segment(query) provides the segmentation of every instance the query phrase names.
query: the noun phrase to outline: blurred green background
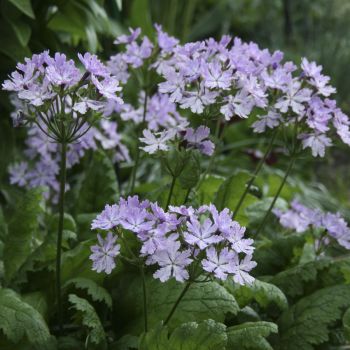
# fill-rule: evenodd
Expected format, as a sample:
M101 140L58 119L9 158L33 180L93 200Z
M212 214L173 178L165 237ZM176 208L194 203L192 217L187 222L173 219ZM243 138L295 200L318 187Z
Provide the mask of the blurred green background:
M298 63L303 56L316 60L332 78L332 84L338 88L337 99L346 114L350 114L350 83L349 79L350 47L350 0L158 0L1 0L0 15L0 78L2 82L13 69L16 63L32 53L47 49L51 51L62 51L73 57L78 52L88 51L100 53L105 59L117 49L112 43L116 36L126 31L129 26L142 28L145 34L153 36L153 23L161 23L166 31L180 38L182 42L210 37L219 38L223 33L241 37L244 41L256 41L260 46L284 51L287 59L292 59ZM349 147L341 145L332 148L326 159L313 160L303 169L305 179L321 182L345 205L349 207L350 183ZM18 132L14 132L9 117L10 107L7 93L0 92L0 177L4 179L8 162L13 161Z

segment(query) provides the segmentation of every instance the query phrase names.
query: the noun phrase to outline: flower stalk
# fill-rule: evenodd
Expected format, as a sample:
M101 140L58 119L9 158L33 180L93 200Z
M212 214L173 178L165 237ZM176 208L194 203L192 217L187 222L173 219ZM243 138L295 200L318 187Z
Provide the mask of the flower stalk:
M269 155L273 146L274 141L278 132L278 127L273 134L264 155L260 160L251 178L247 184L245 190L240 198L240 199L235 208L233 214L233 218L237 217L238 212L242 205L246 196L249 192L254 182L262 168L262 167Z
M192 282L190 279L186 284L176 301L173 306L169 313L164 322L164 326L166 326L169 322L177 308L179 304L189 289L192 283Z
M282 181L265 215L263 220L258 228L257 233L256 231L255 237L258 236L266 224L270 214L276 202L279 197L281 192L292 169L295 162L295 155L293 154L286 171Z
M61 152L60 175L60 181L59 204L59 217L57 237L56 260L56 294L58 310L58 318L59 332L62 333L63 327L62 303L61 286L61 255L62 241L64 221L64 208L65 198L66 176L66 161L67 143L63 140L61 144Z
M148 98L148 91L146 88L143 109L143 116L141 126L137 136L137 142L136 147L137 147L136 151L135 164L133 168L131 178L130 193L132 194L134 190L135 186L136 178L136 174L138 169L140 157L140 134L142 130L141 130L145 123L147 110Z

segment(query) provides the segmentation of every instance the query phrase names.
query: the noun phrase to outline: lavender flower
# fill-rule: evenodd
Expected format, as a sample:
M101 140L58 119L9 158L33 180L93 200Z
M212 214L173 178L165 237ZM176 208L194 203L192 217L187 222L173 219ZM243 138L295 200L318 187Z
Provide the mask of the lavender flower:
M146 144L147 146L143 147L139 147L142 149L146 152L150 154L154 154L158 151L167 151L169 148L167 142L173 139L175 135L175 132L171 130L155 133L154 134L149 130L144 130L143 133L144 137L139 139L141 142Z
M166 281L172 277L174 277L177 281L182 282L189 278L188 272L185 268L193 261L190 257L191 254L189 250L183 251L179 251L180 243L171 241L164 250L157 250L154 254L152 258L152 262L156 262L160 267L154 274L153 276L159 279L162 283Z
M141 200L136 196L125 199L121 198L119 203L111 206L107 205L104 210L92 223L92 227L107 231L112 230L120 233L119 229L132 231L140 243L139 253L135 252L132 256L137 255L148 265L155 265L157 269L153 276L163 282L173 278L180 282L199 277L192 274L190 267L196 263L196 269L201 266L204 272L215 278L224 280L230 278L238 283L250 283L254 279L248 274L255 265L251 258L254 249L252 246L253 240L244 238L245 228L240 226L237 222L232 220L232 214L227 208L220 212L213 205L200 207L196 209L189 207L169 207L168 213L156 204ZM200 253L201 249L205 255Z
M107 204L101 214L98 215L93 221L90 229L94 229L109 230L115 227L120 223L121 215L119 207L116 205L109 205Z
M231 268L234 275L233 280L240 285L251 284L256 280L248 273L255 267L256 267L257 263L251 260L251 257L252 256L248 255L242 260L239 259L238 255L236 255L232 264Z
M111 232L109 232L104 240L100 235L97 235L99 244L91 247L92 255L91 253L90 258L93 262L92 270L96 271L99 273L103 271L109 275L116 266L115 262L115 258L119 255L120 251L120 245L115 243L117 239L117 236L113 236Z
M312 209L305 206L294 199L291 204L291 209L283 212L279 210L275 210L275 214L279 219L282 226L289 229L296 230L296 232L304 232L311 228L324 231L329 235L328 237L336 240L338 244L349 250L350 248L350 229L345 220L341 217L339 213L335 214L328 212L324 213L317 209ZM327 242L326 238L323 242Z
M184 136L184 140L188 142L189 146L199 149L202 154L209 155L209 156L213 154L215 146L210 140L206 140L208 137L210 133L210 129L209 128L202 125L195 130L192 128L187 128Z
M187 221L187 230L189 231L184 232L184 237L187 243L198 246L202 250L214 243L219 243L222 239L221 237L215 234L217 230L217 226L208 218L201 224L196 218L192 217L188 223Z
M110 75L110 73L105 65L100 61L96 55L91 55L90 53L86 53L83 55L79 53L78 52L78 57L84 66L87 72L88 72L96 76L106 77Z
M226 248L222 249L221 252L217 252L217 250L213 247L211 247L206 250L207 259L202 260L202 266L205 271L213 273L215 277L221 280L226 280L229 273L231 273L232 269L231 265L234 258L234 253Z
M293 112L299 115L305 110L304 102L310 101L311 95L311 90L306 88L301 88L301 84L302 83L295 79L289 82L287 90L285 95L280 98L275 105L275 108L279 110L284 113L288 112L289 108L291 108Z
M91 79L93 83L96 87L100 94L108 99L110 99L115 101L120 104L123 104L123 100L115 94L117 91L121 91L122 89L119 85L119 81L114 78L110 77L105 78L104 80L100 82L94 75L93 76L92 74Z

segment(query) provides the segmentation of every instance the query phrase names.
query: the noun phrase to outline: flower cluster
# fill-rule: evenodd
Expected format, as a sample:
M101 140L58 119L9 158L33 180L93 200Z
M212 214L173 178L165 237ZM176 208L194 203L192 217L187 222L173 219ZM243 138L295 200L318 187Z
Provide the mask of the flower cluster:
M160 52L153 67L166 81L159 83L159 92L168 95L171 101L175 102L183 109L190 109L192 113L201 114L205 112L222 114L227 121L234 117L248 118L255 107L259 111L258 120L252 124L254 132L261 133L279 126L298 122L298 137L302 142L303 148L311 148L313 156L324 156L326 147L332 144L330 134L332 127L344 143L350 145L350 121L336 105L336 101L329 98L336 90L329 84L330 78L322 73L322 67L303 58L299 69L293 62L283 62L283 53L279 51L271 53L266 49L261 49L254 43L243 43L240 39L223 36L219 42L212 39L179 45L172 38L168 38L169 44L164 51L158 37Z
M144 137L139 140L147 146L141 147L144 151L150 154L154 154L158 151L169 151L169 141L177 141L181 143L185 148L190 149L197 149L201 153L205 155L211 156L213 154L215 146L213 142L208 139L210 133L210 129L202 125L196 129L191 128L179 129L178 132L174 129L166 130L165 131L152 133L150 130L146 129L142 132Z
M295 124L296 137L301 141L303 148L311 148L313 156L324 156L326 148L332 145L332 133L336 132L343 143L350 144L350 121L330 97L336 90L329 84L330 78L322 73L322 67L303 58L299 67L292 62L284 62L282 51L270 52L253 43L244 43L238 38L224 36L218 41L211 39L183 44L163 31L161 26L156 25L156 42L142 35L140 29L130 29L130 34L119 36L115 41L119 51L104 64L94 55L88 53L78 56L82 70L63 54L56 53L52 58L47 51L25 59L2 85L3 89L13 92L12 101L17 110L12 114L15 125L28 121L33 122L26 141L30 162L17 163L10 167L11 182L23 186L46 185L55 192L58 187L56 179L58 171L57 146L49 141L47 134L56 139L60 133L58 123L51 123L58 115L60 120L71 120L78 127L67 128L72 132L68 137L73 141L68 148L68 167L76 164L88 149L94 149L99 146L112 151L114 161L129 161L130 157L120 134L124 125L141 125L145 128L141 142L146 145L141 149L150 154L168 150L171 142L181 141L182 146L196 148L206 155L213 154L214 145L208 138L210 129L202 126L195 130L190 125L188 117L189 112L202 115L203 119L200 124L206 124L212 117L230 120L234 118L245 118L258 114L251 124L255 133L263 133L269 130ZM131 77L137 77L141 83L137 103L122 100L120 83L127 85ZM91 123L82 123L89 119L89 115L102 115L110 119L97 123L89 130ZM156 88L145 77L152 70L152 75L159 74L161 81Z
M74 111L79 114L85 114L90 110L96 111L103 108L103 104L104 100L113 100L121 104L124 102L116 93L121 91L118 79L112 75L105 65L94 55L87 53L85 55L77 54L86 71L80 71L76 66L74 60L68 60L64 54L56 53L52 58L46 50L44 53L32 55L32 58L26 58L24 63L17 64L17 70L12 73L9 79L4 81L1 87L5 90L15 92L19 99L25 101L29 111L37 110L55 115L62 112L66 113ZM70 111L62 110L69 105Z
M101 144L102 149L115 149L114 156L115 160L130 160L127 148L121 142L121 137L117 131L117 126L116 122L105 120L100 121L93 126L88 123L88 114L105 113L111 103L121 106L124 101L115 93L121 90L118 80L96 56L88 53L84 55L78 54L78 58L84 67L83 72L78 69L73 60L68 60L64 54L56 53L53 58L46 52L37 55L33 55L31 59L26 58L24 64L18 64L17 69L2 85L3 89L13 92L11 101L17 111L12 116L15 126L24 122L30 123L27 136L25 153L30 162L26 161L10 165L10 183L28 187L47 186L49 190L46 195L55 194L59 188L57 178L59 170L58 164L60 160L59 147L56 141L63 137L68 144L67 161L68 168L79 162L87 150L97 148L97 144ZM63 126L66 131L62 136Z
M219 212L214 205L205 205L195 209L191 207L180 206L180 207L169 206L168 211L164 211L158 204L147 201L142 201L136 196L125 199L121 198L119 204L106 205L105 209L93 220L91 228L109 232L104 241L99 234L99 244L92 247L92 254L90 258L93 262L93 269L100 272L110 273L115 266L115 258L120 252L120 246L116 242L122 242L123 230L131 231L136 237L140 245L138 255L148 265L155 265L157 269L153 276L163 282L173 277L180 282L197 278L205 274L225 281L229 276L237 283L242 284L251 283L254 279L249 273L257 264L251 259L254 250L253 240L244 237L245 229L232 219L232 214L227 208Z
M350 249L350 228L346 222L339 213L323 212L317 209L308 208L296 200L291 201L291 207L288 211L283 211L276 209L274 211L275 215L279 218L280 223L283 227L294 230L299 233L304 232L309 229L317 229L328 234L327 236L336 240L338 244L347 249Z

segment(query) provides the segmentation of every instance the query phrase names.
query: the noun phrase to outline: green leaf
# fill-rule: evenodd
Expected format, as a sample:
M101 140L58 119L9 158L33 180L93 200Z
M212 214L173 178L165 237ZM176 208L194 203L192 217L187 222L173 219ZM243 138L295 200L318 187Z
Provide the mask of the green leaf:
M249 225L250 229L253 225L259 225L262 221L274 198L272 197L267 197L254 203L246 209L246 212L249 219ZM288 208L288 204L284 199L280 198L278 198L274 206L275 209L287 210Z
M88 301L73 294L70 294L68 298L70 303L71 303L73 308L77 311L75 318L76 322L81 324L88 328L89 332L89 341L94 344L99 345L105 348L106 344L106 337L104 329L98 316L94 308Z
M220 186L221 186L225 179L222 177L211 175L212 176L207 176L202 182L197 192L197 197L200 204L208 204L212 203Z
M4 21L0 21L0 27L1 39L0 52L4 53L6 56L10 57L13 61L17 62L19 61L23 61L24 57L30 57L31 53L28 47L23 47L19 41L15 33L9 23ZM13 143L13 137L12 133L5 133L5 140L1 143L5 144L1 148L1 163L8 160L9 155L13 154L13 150L8 149L8 143ZM8 153L4 153L5 149L11 151Z
M62 336L58 338L58 349L61 350L71 350L84 349L84 343L72 336Z
M7 0L9 1L15 6L23 13L29 17L33 19L35 19L35 16L32 8L31 1L32 0Z
M35 309L41 314L44 319L46 319L48 308L46 297L46 296L43 292L37 291L38 292L34 292L22 295L22 300L33 307Z
M350 308L344 313L343 317L342 321L343 321L344 334L347 340L350 341Z
M85 30L88 44L89 51L93 52L94 54L97 50L98 46L98 40L95 28L91 25L87 25Z
M134 350L138 348L139 340L139 338L135 336L129 335L128 334L123 336L115 342L109 346L109 350Z
M261 241L256 241L256 248L254 252L254 260L258 263L254 270L257 276L268 275L275 275L276 271L280 271L289 267L294 257L294 250L301 249L305 242L304 237L299 235L292 235L282 236L279 232L269 239L265 238Z
M27 46L28 43L31 35L31 28L27 23L18 21L14 22L15 21L10 21L11 26L13 29L20 43L23 47Z
M77 226L74 219L70 214L66 213L64 213L63 224L63 229L69 231L76 232L77 230ZM57 213L52 216L49 228L51 231L57 233L58 229L59 214Z
M223 322L227 313L237 314L239 308L233 296L222 286L215 282L207 282L205 283L196 283L192 284L178 306L169 323L169 329L173 328L185 322L205 320L209 318L219 322ZM139 334L143 329L143 304L142 283L141 278L137 275L127 274L119 276L118 281L117 289L112 293L118 315L117 321L120 322L120 327L126 328L124 333ZM179 283L172 279L165 283L161 282L149 276L146 280L146 285L148 298L147 303L149 328L155 327L160 321L165 319L184 287L184 283Z
M199 179L201 171L200 163L198 158L195 154L191 154L191 155L186 162L184 168L179 177L179 182L182 188L189 189L193 188L197 183Z
M240 171L235 174L229 177L223 182L218 191L215 198L214 203L217 207L219 211L225 208L228 208L232 211L234 211L246 187L247 182L250 180L251 176L249 173ZM235 219L242 225L244 226L248 224L248 218L245 212L246 208L257 201L256 197L248 193L240 209L238 214Z
M313 261L307 263L298 265L289 269L283 271L279 273L271 279L271 283L277 286L288 296L294 297L295 296L302 295L304 292L305 286L311 282L317 279L318 272L324 269L329 266L331 260L325 259L321 260Z
M69 280L78 276L87 278L97 282L103 280L104 277L103 274L99 274L92 270L92 263L89 259L91 252L90 248L94 243L93 239L88 241L80 242L75 248L67 251L62 254L62 264L61 273L62 283L65 283Z
M62 246L68 249L70 248L69 241L73 240L74 242L77 238L77 226L74 219L70 214L66 213L64 213L63 230L63 235ZM51 218L50 227L49 225L50 234L52 234L56 237L58 229L59 215L58 213Z
M39 222L38 218L43 212L42 200L43 201L42 191L38 189L34 189L28 191L21 199L17 205L16 210L9 224L8 234L5 240L4 260L5 272L5 276L8 281L12 280L15 275L27 258L34 250L33 241L36 237L39 226Z
M227 328L228 344L228 349L236 349L243 350L247 349L256 350L274 350L265 338L269 336L272 333L278 333L278 328L276 324L269 322L258 321L260 322L248 322L235 326Z
M63 288L65 288L72 284L77 288L86 290L88 295L90 295L94 301L103 302L110 308L112 308L112 299L110 295L105 288L104 288L100 286L94 281L90 279L80 277L76 277L67 281L64 285Z
M298 302L284 312L278 321L280 336L278 345L278 349L285 350L310 350L314 349L313 345L317 345L326 342L329 338L329 329L337 320L341 319L345 307L350 307L350 286L342 285L338 285L319 290L312 294L299 300Z
M77 213L89 213L100 212L107 203L113 203L117 201L119 197L118 188L118 184L115 172L111 161L104 152L100 151L94 153L93 158L88 169L86 171L80 187L79 194L77 201Z
M150 8L151 8L148 0L135 0L132 2L131 13L130 18L132 27L141 27L143 34L151 38L153 37L154 30L151 17Z
M248 305L254 299L261 307L266 308L271 304L274 304L278 306L280 310L284 310L288 308L288 301L286 297L282 291L276 286L272 284L255 279L254 283L251 285L237 286L235 285L229 289L233 294L239 305L242 308Z
M0 328L6 337L12 342L16 344L24 338L37 349L48 349L52 340L47 326L44 320L38 311L33 308L32 306L25 302L13 291L9 289L4 289L0 288Z
M140 340L139 350L152 350L154 349L161 350L221 350L226 349L227 338L226 331L226 326L220 323L218 323L212 320L207 320L200 323L192 322L186 323L175 329L168 338L168 331L167 327L158 326L157 328L147 333L143 334Z

